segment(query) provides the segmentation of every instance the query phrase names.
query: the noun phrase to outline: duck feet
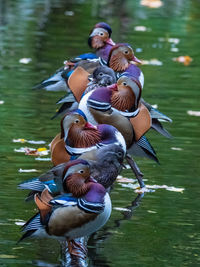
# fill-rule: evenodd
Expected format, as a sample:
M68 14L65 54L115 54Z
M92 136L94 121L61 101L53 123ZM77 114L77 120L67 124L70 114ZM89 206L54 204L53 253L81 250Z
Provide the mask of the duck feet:
M140 170L136 163L129 154L126 154L126 159L131 168L132 169L141 188L144 188L145 186L145 184L143 180L143 174Z
M85 259L87 254L87 249L84 245L80 243L75 241L76 240L67 240L68 246L68 250L71 256L72 255L73 255L80 258Z

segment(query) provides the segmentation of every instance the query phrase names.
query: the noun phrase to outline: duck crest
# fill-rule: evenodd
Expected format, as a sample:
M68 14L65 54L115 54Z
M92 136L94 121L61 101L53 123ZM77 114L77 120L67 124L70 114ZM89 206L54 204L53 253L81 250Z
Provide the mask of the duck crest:
M94 28L103 28L104 29L109 33L109 37L110 37L112 33L112 29L111 29L110 25L106 24L108 23L102 22L97 22L99 23L95 24Z

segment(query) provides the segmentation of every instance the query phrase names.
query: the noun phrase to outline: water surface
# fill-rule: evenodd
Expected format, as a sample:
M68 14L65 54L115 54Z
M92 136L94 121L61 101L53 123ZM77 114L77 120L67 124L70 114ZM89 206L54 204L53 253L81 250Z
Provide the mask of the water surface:
M171 141L154 132L148 133L148 137L158 154L160 165L145 159L138 158L137 162L144 174L148 185L165 185L185 189L182 193L159 188L151 193L146 193L143 198L136 193L132 187L134 183L116 183L111 195L113 206L112 216L107 225L91 238L88 244L89 250L88 266L199 266L200 262L199 250L200 246L199 223L200 218L199 189L200 178L199 163L199 117L189 115L187 111L199 111L199 76L200 2L195 0L175 1L165 0L162 7L153 9L140 5L140 1L77 1L47 0L25 1L27 0L6 1L0 0L0 100L0 104L1 161L0 227L0 265L5 266L52 266L60 263L60 249L57 241L43 240L32 240L16 245L16 241L20 238L20 220L26 221L35 211L34 203L24 203L25 192L16 189L18 183L48 170L51 166L50 161L37 161L34 157L13 151L26 146L35 148L46 147L59 130L59 120L50 120L56 109L55 102L62 96L63 92L34 91L30 88L62 65L63 60L88 51L87 38L91 28L97 21L107 21L113 29L113 40L120 42L129 42L135 48L137 57L144 60L157 59L161 65L145 65L141 66L145 77L143 96L149 103L158 105L159 109L173 119L173 124L165 125L174 137ZM173 61L172 58L189 55L194 60L187 66ZM44 140L46 144L40 145L25 143L14 143L13 139L19 138L30 140ZM36 169L39 173L18 173L20 169ZM134 178L130 169L122 172L123 177ZM22 58L32 59L27 65L19 62ZM144 31L136 31L135 26L143 26Z

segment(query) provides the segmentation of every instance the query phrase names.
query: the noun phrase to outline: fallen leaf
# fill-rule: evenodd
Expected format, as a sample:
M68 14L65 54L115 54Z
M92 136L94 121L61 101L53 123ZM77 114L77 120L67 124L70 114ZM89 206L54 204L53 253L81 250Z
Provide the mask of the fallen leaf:
M180 41L180 39L176 38L168 38L167 41L174 44L178 44Z
M191 63L193 59L189 56L180 56L176 58L172 58L172 60L183 64L186 66L190 65L190 63Z
M117 178L117 182L122 183L133 183L137 181L136 179L126 178L127 177L118 176Z
M114 207L113 209L118 211L122 211L131 212L131 210L126 208Z
M22 147L18 149L14 149L15 152L19 152L24 153L27 151L28 150L26 149L31 150L33 151L37 149L34 148Z
M172 150L182 151L184 149L176 147L171 147Z
M148 30L148 28L144 26L135 26L134 29L136 31L140 31L144 32Z
M19 63L26 64L30 63L32 60L31 58L21 58L19 61Z
M36 158L35 159L35 160L42 161L51 161L51 158L44 158L38 157Z
M14 139L12 140L13 142L26 143L26 142L32 144L45 144L46 142L41 140L41 141L28 140L21 138L17 139Z
M74 16L74 12L72 11L65 11L64 15L65 14L67 16Z
M174 47L173 47L169 50L172 52L178 52L180 50L178 48Z
M18 257L17 256L4 254L0 254L0 259L7 259L5 258L9 259L13 259Z
M28 141L25 139L20 138L18 139L14 139L11 141L16 142L24 143Z
M142 188L139 187L137 183L128 182L128 179L126 183L120 182L118 180L117 178L117 180L121 186L127 188L133 189L136 193L141 193L139 194L146 193L151 192L149 193L155 192L156 189L164 189L168 191L170 191L182 193L186 189L182 188L178 188L173 186L161 185L147 185L146 183L146 186Z
M163 63L157 59L151 59L149 60L141 60L143 66L144 65L150 65L159 66L163 65Z
M140 3L141 5L146 6L150 8L158 8L162 6L163 4L164 3L160 0L141 0Z
M26 173L31 172L39 172L39 170L33 169L21 169L21 168L17 171L21 173L26 172L24 173L28 172Z
M148 213L153 213L154 214L158 212L156 212L151 210L147 210Z
M195 116L200 116L200 111L196 111L188 110L187 113L188 115Z
M24 155L40 156L44 156L49 154L49 150L48 149L44 147L45 148L38 148L38 149L26 147L22 147L19 149L14 149L15 152L23 152L26 154Z
M16 221L15 224L19 226L23 226L26 222L22 220L18 220L20 221Z

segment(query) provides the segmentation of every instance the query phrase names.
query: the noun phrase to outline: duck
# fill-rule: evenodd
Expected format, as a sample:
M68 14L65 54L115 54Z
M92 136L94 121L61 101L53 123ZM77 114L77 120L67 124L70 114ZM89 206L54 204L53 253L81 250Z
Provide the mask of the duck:
M66 162L79 156L83 153L96 149L100 148L102 146L106 146L114 143L120 145L126 153L126 144L124 139L120 132L116 128L111 125L103 124L99 124L95 126L89 123L85 115L81 110L77 109L64 116L61 122L61 133L57 134L55 138L52 141L50 146L51 154L51 159L54 166L55 166L61 163Z
M107 66L111 68L115 71L118 78L123 74L125 73L130 75L135 78L136 81L142 89L144 86L144 75L140 68L137 65L142 63L135 55L133 48L127 43L118 43L112 47L110 51L107 63Z
M172 138L170 134L161 124L160 120L171 122L171 119L162 113L158 110L154 108L141 97L142 91L142 87L133 76L129 74L123 73L118 79L116 84L99 89L88 95L84 95L80 102L79 107L82 110L87 114L88 112L88 105L94 106L101 105L101 109L107 109L108 102L112 107L112 109L118 110L123 116L128 117L133 126L135 130L135 137L138 141L140 137L146 133L149 129L153 129L168 138ZM94 125L95 122L92 119L91 121ZM105 107L103 106L105 103Z
M73 169L73 174L80 172L80 165L85 159L89 165L91 176L99 183L103 185L106 189L110 188L122 170L124 157L125 157L124 151L121 146L115 144L111 144L106 146L101 147L98 149L94 149L83 154L76 159L60 164L52 168L48 171L38 177L30 179L19 184L18 187L20 189L26 189L31 191L26 199L27 201L32 199L35 193L42 192L46 187L53 196L63 193L68 193L68 188L65 183L67 180L68 174L71 173L70 169Z
M73 166L68 169L67 185L71 192L58 195L57 197L53 197L48 191L48 189L43 190L41 194L35 194L34 199L39 211L39 212L30 219L23 225L22 230L24 233L19 242L29 237L43 237L54 238L62 241L67 239L68 245L69 253L82 258L82 254L80 251L86 254L86 248L74 239L90 235L102 227L108 220L110 216L112 207L110 198L105 188L90 176L90 168L87 161L82 160L82 164L79 164L79 169L76 165L76 175L74 172Z
M96 88L110 85L116 83L116 76L114 71L110 68L104 65L105 66L98 66L91 75L87 72L82 69L79 69L82 67L78 67L75 72L79 71L78 78L72 74L72 77L69 78L69 83L71 88L74 88L74 91L66 94L65 96L58 100L56 104L62 104L58 111L56 113L52 118L53 119L60 115L63 115L69 111L73 110L78 108L78 100L79 102L82 96L82 95L87 93L95 89Z
M91 123L95 124L99 123L100 118L95 118L94 110L99 110L103 112L108 112L111 108L116 114L118 113L125 117L129 119L134 128L135 136L136 140L138 140L150 129L151 125L151 119L150 114L147 108L140 102L142 90L138 83L136 83L134 77L130 76L123 75L118 79L117 83L110 86L95 89L95 90L83 96L79 104L79 109L83 111L87 118ZM120 122L125 121L127 120L123 119L122 118ZM137 118L137 121L134 119ZM130 136L130 134L127 135Z
M63 66L56 70L54 74L40 82L40 83L33 87L33 89L44 89L47 91L70 91L68 86L67 81L70 75L77 64L77 63L82 64L83 61L85 66L87 62L87 68L92 68L93 71L93 65L97 66L96 65L96 59L98 62L98 57L102 57L105 59L104 53L108 54L111 49L107 49L115 44L110 37L112 32L111 26L104 22L99 22L93 27L91 31L88 39L88 43L90 47L94 49L97 53L85 53L78 56L69 60L65 60Z
M88 40L88 45L93 49L95 49L95 54L99 57L106 62L107 62L109 54L111 49L115 44L115 43L111 38L112 30L110 25L104 22L98 22L93 28L90 33Z

